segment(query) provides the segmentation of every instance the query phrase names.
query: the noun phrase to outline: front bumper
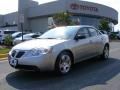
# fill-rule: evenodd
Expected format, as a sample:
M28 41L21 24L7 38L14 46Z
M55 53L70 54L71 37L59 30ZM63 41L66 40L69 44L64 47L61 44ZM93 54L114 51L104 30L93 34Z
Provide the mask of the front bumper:
M36 56L28 57L14 58L10 55L9 56L9 64L13 67L17 69L32 70L40 70L41 71L54 70L55 63L56 59L54 55L50 54L45 54L47 55ZM12 60L14 61L11 61Z

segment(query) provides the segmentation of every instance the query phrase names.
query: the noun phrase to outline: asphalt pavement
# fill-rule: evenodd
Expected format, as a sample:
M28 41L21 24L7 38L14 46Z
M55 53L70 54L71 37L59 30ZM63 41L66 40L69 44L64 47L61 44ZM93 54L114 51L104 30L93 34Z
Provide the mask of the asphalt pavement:
M7 61L1 62L0 63L0 90L120 90L120 42L112 42L111 45L110 53L110 57L109 60L101 60L97 58L94 58L80 63L75 65L70 73L64 76L58 76L53 72L31 72L19 71L14 69L10 67Z

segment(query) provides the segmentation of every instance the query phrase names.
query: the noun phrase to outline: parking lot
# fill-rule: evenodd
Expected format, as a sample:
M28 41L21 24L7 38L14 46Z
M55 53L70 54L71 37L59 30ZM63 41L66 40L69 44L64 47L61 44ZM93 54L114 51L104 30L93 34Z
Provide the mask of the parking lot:
M9 66L7 61L3 62L0 62L0 90L39 90L120 90L120 43L118 42L112 42L111 45L110 56L109 60L105 61L104 60L100 60L97 58L85 61L75 65L72 71L68 74L64 76L58 76L53 73L55 72L32 72L18 71L14 69Z

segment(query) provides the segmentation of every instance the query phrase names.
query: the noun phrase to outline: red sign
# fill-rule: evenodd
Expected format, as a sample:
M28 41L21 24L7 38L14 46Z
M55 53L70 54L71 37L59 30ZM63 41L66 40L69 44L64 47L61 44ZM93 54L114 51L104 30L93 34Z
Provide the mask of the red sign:
M85 11L86 10L96 12L98 12L98 8L92 6L82 5L76 3L72 3L70 6L71 9L74 10L84 10Z
M76 10L80 9L79 8L79 5L75 3L74 3L70 5L71 9Z

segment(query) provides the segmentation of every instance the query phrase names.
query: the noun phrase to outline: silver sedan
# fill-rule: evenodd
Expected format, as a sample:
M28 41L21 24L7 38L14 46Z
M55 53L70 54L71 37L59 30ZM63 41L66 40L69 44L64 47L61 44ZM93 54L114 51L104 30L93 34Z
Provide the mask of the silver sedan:
M99 56L105 60L106 59L108 59L109 55L109 40L107 35L106 34L102 34L100 31L95 28L91 26L82 25L80 26L71 26L57 27L48 31L37 39L24 42L13 47L9 53L9 64L13 67L17 69L30 70L38 70L43 71L50 70L54 70L60 74L67 74L71 69L73 64L80 62L84 60L89 59L96 56Z

